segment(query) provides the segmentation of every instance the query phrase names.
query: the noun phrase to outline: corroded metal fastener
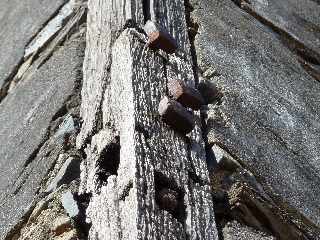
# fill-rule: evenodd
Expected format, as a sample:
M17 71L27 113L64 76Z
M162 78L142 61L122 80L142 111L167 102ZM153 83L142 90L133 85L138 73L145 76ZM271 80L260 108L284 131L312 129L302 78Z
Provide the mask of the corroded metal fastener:
M162 118L163 121L177 131L183 134L187 134L191 132L195 126L195 120L193 114L191 113L178 102L167 97L164 97L161 101L158 109L159 113Z
M168 82L168 86L169 92L172 97L183 105L183 106L192 108L194 110L198 110L202 107L201 106L205 104L205 102L200 92L196 89L187 85L187 84L182 81L178 80L169 80Z
M172 189L164 188L165 189L161 189L158 196L158 202L161 208L162 208L170 212L174 212L177 210L179 202L178 199L178 193Z
M144 29L147 34L149 39L148 42L148 46L153 49L161 49L166 52L170 54L174 53L178 47L176 40L164 29L157 25L153 22L149 20L144 27Z
M152 33L148 35L149 39L148 44L150 48L155 49L161 49L166 52L170 54L171 54L175 52L177 48L177 44L175 40L166 32L162 31L158 31L156 32L152 32Z

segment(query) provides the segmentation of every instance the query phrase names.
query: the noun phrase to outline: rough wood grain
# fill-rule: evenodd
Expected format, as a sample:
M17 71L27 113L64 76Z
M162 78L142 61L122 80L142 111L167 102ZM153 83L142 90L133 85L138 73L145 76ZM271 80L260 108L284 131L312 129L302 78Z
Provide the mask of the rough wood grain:
M176 38L181 50L178 54L168 56L162 52L156 52L147 48L144 42L145 36L136 31L141 25L141 20L136 20L135 28L125 29L118 38L116 33L111 41L103 32L99 37L96 28L109 19L111 5L102 1L94 2L89 0L89 13L87 42L88 46L85 67L85 82L82 96L88 100L82 107L83 124L82 133L78 139L78 147L82 149L88 136L93 135L91 143L86 148L87 158L82 165L82 180L80 192L92 194L87 212L88 219L92 224L89 235L90 239L217 239L212 202L199 117L197 113L197 123L193 132L186 137L177 133L162 122L157 111L160 99L168 94L167 85L168 79L180 79L192 85L195 84L184 10L184 1L162 1L152 4L151 18L167 28L172 35ZM117 173L108 177L99 175L102 161L114 161L110 153L105 154L106 150L116 139L120 139L120 161ZM176 211L166 210L157 203L158 194L165 187L177 192L179 206ZM103 124L99 133L94 127L94 123L102 120ZM105 25L105 31L110 33L115 26L110 24ZM119 16L113 16L122 18L124 13L118 9ZM134 0L127 5L138 6ZM136 12L143 12L142 5ZM99 12L109 7L109 11ZM103 100L102 109L98 108ZM124 20L116 20L123 24ZM97 120L99 113L102 118Z
M87 43L85 60L84 61L84 83L82 89L82 100L81 115L83 122L82 131L78 137L77 144L80 149L87 139L87 138L93 135L93 131L97 128L97 125L101 119L101 105L105 88L109 78L111 60L110 58L112 45L116 38L124 27L126 23L132 21L136 24L141 25L143 17L142 14L142 7L140 1L113 0L113 1L100 0L96 1L90 0L92 1L88 1L88 13L87 22L88 26L87 31Z
M189 137L180 135L161 122L160 118L157 113L157 107L166 90L165 70L162 58L145 48L135 37L134 30L127 30L120 37L113 48L109 102L110 117L116 124L116 128L119 133L121 146L118 176L111 176L100 190L95 190L98 180L94 177L96 170L92 165L87 178L82 178L86 183L85 191L94 193L88 211L92 223L91 236L97 235L97 239L120 239L114 236L121 236L125 239L215 239L216 235L212 202L209 188L204 151L190 150L203 148L197 130ZM162 186L172 188L180 192L183 197L179 203L183 213L175 214L160 208L156 201L158 190ZM112 141L113 134L106 130L93 138L92 144L99 146L101 142L105 142L102 147L97 147L97 154L92 153L95 147L88 151L88 167L91 161L96 162L103 148ZM107 220L108 224L101 224ZM91 159L92 154L96 157ZM88 181L89 177L94 180Z

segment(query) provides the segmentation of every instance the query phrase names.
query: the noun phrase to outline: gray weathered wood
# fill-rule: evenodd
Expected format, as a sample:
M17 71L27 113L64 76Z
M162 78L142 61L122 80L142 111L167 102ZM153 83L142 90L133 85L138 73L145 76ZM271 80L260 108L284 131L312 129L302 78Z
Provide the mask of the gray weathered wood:
M109 177L106 184L98 192L96 188L98 179L94 177L96 169L90 163L97 162L99 154L106 145L112 141L113 134L106 129L93 138L92 144L97 146L97 154L94 153L95 146L88 150L87 168L88 174L82 178L86 183L81 189L94 194L88 210L88 214L93 223L90 236L98 235L97 239L119 239L120 234L124 239L184 239L188 236L192 239L215 239L216 235L213 210L208 177L206 173L206 163L201 138L196 129L190 137L191 146L184 136L180 135L172 130L163 123L157 113L157 107L166 90L165 71L162 58L147 49L134 37L133 30L128 30L121 35L113 48L110 89L108 105L109 119L114 121L120 137L121 146L118 176ZM184 201L180 203L185 205L186 217L178 220L170 213L159 208L155 200L156 198L157 174L161 174L165 179L171 179L184 194ZM198 150L198 154L190 154ZM128 196L124 197L126 190Z
M83 126L77 142L78 147L82 146L88 137L92 135L99 119L104 90L110 77L110 73L109 69L111 64L111 47L116 38L127 21L131 20L137 24L141 24L143 19L142 12L142 7L140 1L115 0L111 1L102 0L96 1L90 0L92 1L88 1L88 13L87 22L88 26L87 35L87 42L86 53L83 67L84 71L84 81L82 89L82 99L81 116L83 120Z
M78 148L84 148L87 137L94 134L86 149L87 159L82 163L81 192L92 194L87 212L88 219L92 224L89 235L91 239L218 239L214 220L213 205L211 197L199 116L194 130L188 137L178 134L161 121L158 111L159 101L168 94L167 87L168 79L181 79L194 86L194 80L190 50L190 46L187 35L183 1L161 1L153 5L153 19L168 29L176 39L183 53L167 57L164 52L156 52L147 48L143 40L144 36L132 28L123 31L120 36L110 40L108 35L115 26L105 25L109 18L111 5L106 5L105 1L89 1L89 12L86 60L84 69L85 75L82 96L88 101L82 105L83 126L82 132L78 138ZM102 154L106 148L115 141L118 135L120 139L120 164L116 175L109 176L106 181L100 181L98 173L101 160L111 161L112 156ZM179 206L184 214L177 214L160 208L156 201L159 187L164 184L180 193ZM102 116L102 129L98 133L94 126L98 115ZM97 30L102 23L104 24L105 32ZM137 26L142 28L141 21L136 18ZM118 17L123 18L122 9ZM142 12L142 6L135 11ZM98 110L102 101L102 108ZM137 4L131 1L132 6ZM112 47L112 59L110 52Z

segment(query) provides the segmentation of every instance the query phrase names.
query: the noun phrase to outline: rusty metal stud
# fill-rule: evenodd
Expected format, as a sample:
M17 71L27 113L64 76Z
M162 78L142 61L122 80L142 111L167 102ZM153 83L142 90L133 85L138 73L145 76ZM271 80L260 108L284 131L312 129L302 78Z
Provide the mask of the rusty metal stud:
M179 202L178 199L178 193L175 191L171 189L166 188L162 188L164 189L160 190L158 198L159 199L158 202L160 207L168 211L173 213L174 212L177 210Z
M171 35L164 31L155 31L157 32L153 32L148 35L149 39L148 44L150 48L155 49L161 49L166 52L170 54L174 53L175 52L177 48L177 44L176 42Z
M144 27L144 29L147 34L149 38L148 44L150 48L155 49L161 49L166 52L170 54L174 53L178 47L176 40L164 29L153 22L149 20Z
M172 97L183 105L183 106L191 108L194 110L198 110L202 107L201 106L205 104L205 102L202 96L198 90L187 85L187 84L182 81L178 80L169 80L168 82L168 86L169 92Z
M158 109L159 113L162 118L163 121L177 131L183 134L187 134L191 132L195 126L195 120L193 114L191 113L178 102L167 97L164 97L161 101Z

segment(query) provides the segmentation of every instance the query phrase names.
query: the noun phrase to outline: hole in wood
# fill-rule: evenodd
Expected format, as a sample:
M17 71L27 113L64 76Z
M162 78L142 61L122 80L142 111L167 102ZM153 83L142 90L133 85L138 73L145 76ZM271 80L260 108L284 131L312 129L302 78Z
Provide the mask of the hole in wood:
M77 202L77 204L79 209L79 213L75 220L77 227L81 232L84 236L83 236L86 240L90 232L89 231L90 229L92 224L87 222L86 223L87 214L86 216L86 211L89 205L90 201L91 197L92 199L92 194L90 193L86 193L82 194L75 194L74 197Z
M176 182L172 179L170 179L165 176L161 173L159 172L155 172L154 178L155 182L155 198L156 202L160 209L167 211L172 214L172 216L178 220L179 222L184 223L186 216L186 214L184 202L184 191L177 186Z
M100 157L97 163L97 173L98 179L101 183L106 182L109 176L113 175L117 175L118 170L120 161L120 147L121 149L120 142L120 138L116 137L114 141L106 146L102 152L101 151Z

